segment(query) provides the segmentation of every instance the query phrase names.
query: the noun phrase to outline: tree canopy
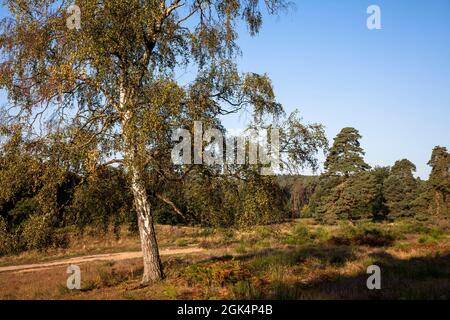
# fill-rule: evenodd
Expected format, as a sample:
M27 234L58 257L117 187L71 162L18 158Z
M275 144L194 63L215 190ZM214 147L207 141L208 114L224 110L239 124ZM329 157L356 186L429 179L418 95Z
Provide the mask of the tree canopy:
M389 217L394 218L404 216L414 216L412 202L417 198L419 185L412 173L416 171L416 167L413 163L406 159L398 160L391 169L390 173L384 184L384 194L389 212Z
M342 129L334 139L334 143L330 149L326 160L324 164L324 167L328 174L333 175L340 175L349 176L353 174L368 170L371 167L363 160L364 152L360 145L360 140L362 137L355 128L347 127Z
M66 153L80 153L86 161L85 170L89 172L103 166L116 164L123 165L132 191L144 258L143 284L158 280L164 277L154 229L154 217L155 199L175 208L175 202L162 195L160 189L164 181L174 181L186 178L193 166L174 166L170 156L174 143L171 138L172 131L177 128L193 129L193 121L201 121L207 126L223 129L221 116L246 110L252 115L252 126L271 128L284 115L282 105L276 101L273 86L267 75L240 72L234 60L240 52L236 42L238 24L243 20L252 36L261 30L264 14L277 14L288 6L283 0L212 1L208 0L183 1L133 0L100 2L92 0L81 0L76 3L80 10L81 28L68 28L66 23L72 13L67 11L71 2L51 0L37 1L25 0L9 0L4 2L10 13L2 22L0 28L0 88L7 90L9 105L1 112L4 125L21 125L23 138L58 136ZM316 165L314 154L325 145L326 140L321 125L304 126L297 117L289 117L280 131L280 151L286 154L290 166ZM183 84L178 79L188 69L193 70L193 78ZM236 179L241 179L244 171L238 171L233 173ZM61 147L56 147L51 152L61 153ZM255 201L261 198L248 197Z

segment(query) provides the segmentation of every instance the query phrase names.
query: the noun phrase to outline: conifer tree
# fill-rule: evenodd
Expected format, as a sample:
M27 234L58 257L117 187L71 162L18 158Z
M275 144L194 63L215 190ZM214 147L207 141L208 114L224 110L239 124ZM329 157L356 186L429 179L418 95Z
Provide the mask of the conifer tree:
M413 163L406 159L403 159L396 162L392 168L388 177L385 182L384 191L384 195L389 212L388 216L392 219L399 217L410 216L414 215L414 211L412 208L412 202L418 197L418 183L412 173L416 171L416 167Z
M431 158L428 163L432 168L428 183L431 200L431 204L430 204L432 213L439 216L444 215L450 216L450 154L445 147L437 146L433 149Z
M364 161L363 157L365 153L360 145L360 140L362 137L355 128L347 127L342 129L334 139L334 143L330 150L324 165L328 175L342 175L347 177L353 174L369 170L370 166Z

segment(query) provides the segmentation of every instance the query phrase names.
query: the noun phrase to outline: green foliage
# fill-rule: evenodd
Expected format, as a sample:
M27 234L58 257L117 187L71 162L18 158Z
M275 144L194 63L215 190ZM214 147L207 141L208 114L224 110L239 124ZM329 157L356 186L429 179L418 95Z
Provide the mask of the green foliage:
M12 226L16 226L29 216L27 210L35 211L37 205L35 199L31 199L42 184L41 173L45 170L45 166L35 157L28 151L28 145L23 142L22 137L22 131L20 127L14 127L10 128L0 127L0 139L4 141L0 146L0 186L0 210L3 216L12 221ZM8 215L8 211L18 206L16 211Z
M414 218L420 221L425 221L429 220L433 216L431 204L432 198L432 194L428 187L427 182L423 182L419 181L418 187L417 198L411 202L411 207L414 212Z
M11 220L11 224L14 226L18 226L29 217L36 214L40 214L40 208L38 203L35 198L21 198L14 207L14 208L9 211L8 214Z
M357 130L353 128L343 128L334 140L334 144L330 150L324 165L327 172L321 176L314 193L311 197L308 205L306 215L310 215L320 221L327 223L333 223L338 220L349 220L372 219L378 218L384 214L383 184L386 174L385 169L379 167L369 172L370 167L365 163L363 158L364 152L360 145L361 136Z
M216 177L209 175L207 171L194 171L188 176L184 185L189 186L181 190L179 200L187 210L187 215L191 222L199 223L208 226L237 226L242 227L259 224L278 222L289 217L288 208L289 195L286 190L279 185L273 176L262 176L251 168L239 171L234 177Z
M287 237L284 241L287 244L297 245L298 244L305 244L309 242L313 239L313 235L312 235L307 227L301 224L297 224L292 231Z
M284 175L277 178L277 179L281 187L289 190L290 202L291 217L303 217L301 218L311 217L310 210L308 204L310 199L316 190L319 181L318 177L314 176L304 176L288 175Z
M239 226L250 226L256 224L264 224L278 222L287 217L287 204L288 196L286 192L280 188L273 177L269 176L261 176L257 174L251 174L245 182L246 183L241 184L239 190L241 202L237 210L236 224Z
M373 219L376 220L384 220L388 213L388 207L386 206L385 189L385 182L389 175L390 171L389 167L380 167L376 166L378 167L373 168L371 172L375 180L376 186L376 195L372 205Z
M323 177L324 181L320 185L317 193L311 199L309 207L313 210L313 216L318 220L327 223L332 223L338 220L349 220L372 219L378 214L379 181L376 178L373 173L369 172L362 172L351 176L347 178L341 177Z
M433 168L428 182L431 200L430 205L430 209L433 214L439 216L450 217L450 154L445 147L436 146L433 150L431 158L428 164Z
M418 240L420 244L421 243L438 242L440 241L448 238L448 234L444 231L440 229L436 228L424 228L426 229L422 230L421 235Z
M238 192L237 185L233 183L229 183L221 178L214 179L212 175L207 171L202 170L192 172L187 178L184 186L187 186L180 191L181 197L185 203L186 209L188 216L193 221L208 226L230 226L234 224L236 212L233 209L235 205Z
M27 249L32 250L42 250L52 245L52 229L50 225L47 217L42 215L35 215L32 216L24 222L23 229L21 236L25 245Z
M389 211L388 216L391 220L400 217L410 217L415 215L415 212L413 208L413 202L418 196L418 181L414 178L413 173L416 169L415 165L408 160L405 159L397 161L392 168L390 173L384 184L384 196L386 200L386 205Z
M335 192L336 202L331 211L340 219L360 220L361 219L373 219L374 208L373 206L377 196L377 182L372 173L370 172L362 172L351 177L345 182L336 188Z
M430 186L435 190L443 192L450 193L450 177L449 173L450 167L450 155L446 148L438 146L433 149L431 158L428 164L432 167L432 171L430 175L429 182Z
M331 212L327 211L327 204L331 199L331 194L332 190L340 184L344 180L340 177L322 175L319 180L318 184L313 195L310 198L308 207L309 211L305 214L312 216L318 221L326 223L330 223L335 222L336 218Z
M12 235L8 232L8 228L7 224L4 219L0 216L0 256L3 255L9 254L13 251L12 240L13 242Z
M118 230L119 225L130 221L133 212L132 195L126 186L127 182L122 170L111 168L100 168L92 174L81 184L76 187L73 194L73 198L67 210L67 219L72 223L78 226L81 230L88 225L94 227L103 232L107 231L109 226L112 225Z
M339 220L356 220L365 219L378 220L411 217L424 221L429 219L433 216L440 217L449 217L450 211L450 193L448 192L450 184L450 172L449 174L450 157L445 147L436 147L429 163L433 168L428 183L414 177L413 173L416 169L415 165L406 159L398 160L391 169L379 167L366 171L369 167L362 164L363 151L358 142L360 136L354 128L344 128L336 138L326 162L327 173L321 176L313 194L309 198L309 204L303 207L303 216L313 216L316 220L326 223L333 223Z
M348 225L342 229L340 234L331 238L330 242L337 245L358 245L374 247L379 247L391 245L398 237L396 233L386 228L381 227L373 224L359 224L356 226L352 226Z
M353 174L370 169L369 165L365 163L363 157L365 153L361 147L359 141L362 137L355 128L346 127L342 129L335 138L333 145L330 149L326 160L324 164L324 167L329 175L343 175L347 177Z

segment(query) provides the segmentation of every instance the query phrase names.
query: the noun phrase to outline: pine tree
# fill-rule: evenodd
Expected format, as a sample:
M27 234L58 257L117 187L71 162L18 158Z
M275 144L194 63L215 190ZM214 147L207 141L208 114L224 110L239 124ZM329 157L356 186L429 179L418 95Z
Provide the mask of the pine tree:
M392 219L394 218L414 215L414 211L412 207L412 202L418 197L418 182L412 174L416 171L416 167L413 163L406 159L403 159L396 162L392 168L388 178L386 179L384 189L384 194L389 212L388 216Z
M339 134L335 137L333 145L329 152L328 156L325 162L324 167L329 175L344 175L346 178L353 174L369 170L370 166L364 161L363 157L365 153L361 147L359 141L362 137L355 128L347 127L341 130Z
M430 208L432 213L439 216L444 215L450 215L450 154L445 147L436 146L433 150L431 158L428 163L432 168L428 183L431 201Z

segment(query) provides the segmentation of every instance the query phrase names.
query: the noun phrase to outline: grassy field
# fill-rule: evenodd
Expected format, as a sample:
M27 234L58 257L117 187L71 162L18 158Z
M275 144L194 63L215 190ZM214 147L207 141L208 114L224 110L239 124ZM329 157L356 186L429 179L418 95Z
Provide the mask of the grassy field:
M162 257L167 277L163 282L142 288L138 285L142 271L141 258L119 261L103 261L80 264L82 289L76 291L66 289L66 266L30 271L0 273L0 299L7 299L450 299L450 224L442 222L438 225L406 221L391 223L343 223L333 226L316 225L312 220L298 220L292 222L237 231L186 227L157 226L158 239L162 248L177 248L200 247L205 249L200 253ZM124 233L119 239L109 235L100 238L93 235L72 239L70 248L43 252L28 252L20 255L0 258L0 266L51 261L63 258L92 254L140 250L138 238ZM366 289L367 267L374 264L381 267L382 289L373 291Z

